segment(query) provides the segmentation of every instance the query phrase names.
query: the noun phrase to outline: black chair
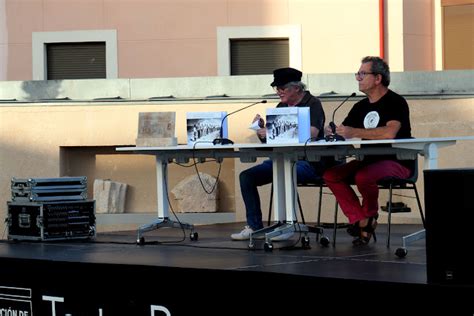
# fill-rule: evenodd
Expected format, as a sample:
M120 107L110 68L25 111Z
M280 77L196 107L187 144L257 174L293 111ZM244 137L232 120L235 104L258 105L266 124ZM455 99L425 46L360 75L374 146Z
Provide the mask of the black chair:
M402 179L395 177L389 177L382 179L377 182L379 189L389 189L389 198L387 210L388 214L388 229L387 244L387 248L390 247L391 222L392 208L392 197L394 189L407 190L413 190L415 193L420 214L423 225L425 228L425 219L420 200L416 184L418 177L418 160L417 157L414 161L412 168L412 173L410 177L406 179ZM397 250L397 256L401 257L398 252L402 250Z
M336 238L336 233L337 229L341 228L345 228L349 225L345 224L337 224L338 208L338 204L336 200L335 204L334 221L332 224L326 223L321 223L322 200L323 192L323 188L327 187L322 178L321 180L310 183L300 183L296 185L299 187L315 187L319 188L318 204L317 223L315 227L308 226L309 231L315 233L317 237L316 239L321 245L326 246L330 243L329 238L323 235L323 229L332 226L333 230L333 246L335 246ZM273 195L273 183L271 189L267 224L269 227L271 224L272 207ZM297 194L297 201L303 225L305 223L304 216L299 194Z
M414 190L421 218L424 228L425 226L425 219L416 184L418 177L418 157L413 161L412 172L409 178L403 179L396 177L387 177L382 179L377 182L379 189L385 189L389 190L389 198L387 210L388 214L387 248L390 248L391 224L393 190ZM322 179L313 183L299 183L298 187L319 187L317 226L309 229L317 234L317 240L319 239L319 235L322 234L324 228L333 226L333 246L335 246L337 229L342 228L347 228L349 224L339 224L337 220L338 216L338 204L336 200L335 204L334 219L333 224L327 223L321 223L322 200L323 188L327 186ZM273 185L272 183L271 191L267 224L270 225L271 221L272 204L273 196ZM415 240L420 238L417 236L410 236L413 235L419 235L422 239L424 231L421 231L404 237L404 246L406 237ZM297 200L303 224L305 224L305 220L299 196L297 194ZM397 256L404 257L407 253L406 249L403 247L396 250ZM322 245L326 246L330 243L328 237L322 236L320 242Z

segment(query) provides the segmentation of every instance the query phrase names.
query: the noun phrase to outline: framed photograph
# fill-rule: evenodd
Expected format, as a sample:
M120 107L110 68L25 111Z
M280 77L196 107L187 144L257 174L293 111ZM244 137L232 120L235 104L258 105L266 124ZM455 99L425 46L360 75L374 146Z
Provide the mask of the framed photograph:
M187 145L193 146L196 142L200 141L211 142L215 139L220 137L220 132L222 128L222 135L225 139L228 135L227 126L227 119L223 120L223 119L227 113L225 112L188 112L186 116L187 136Z
M266 111L266 133L267 143L304 143L310 136L309 107L282 107L280 108L268 108Z

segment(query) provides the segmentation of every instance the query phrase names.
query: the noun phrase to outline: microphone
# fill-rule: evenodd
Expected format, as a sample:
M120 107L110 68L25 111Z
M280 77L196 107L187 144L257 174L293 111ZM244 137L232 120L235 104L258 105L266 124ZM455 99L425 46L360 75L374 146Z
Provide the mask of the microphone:
M343 101L339 106L338 105L334 111L333 110L332 120L329 124L330 127L332 132L332 135L328 135L325 137L326 141L343 141L346 139L342 136L337 134L336 131L336 126L334 122L334 119L336 111L350 98L356 96L356 93L354 92L345 99Z
M222 145L233 144L235 143L231 140L227 138L223 138L223 125L226 118L230 115L238 112L258 104L263 103L267 103L267 100L262 100L257 102L256 102L244 107L237 110L229 113L224 116L221 122L219 133L219 138L215 138L213 141L214 146L218 144Z

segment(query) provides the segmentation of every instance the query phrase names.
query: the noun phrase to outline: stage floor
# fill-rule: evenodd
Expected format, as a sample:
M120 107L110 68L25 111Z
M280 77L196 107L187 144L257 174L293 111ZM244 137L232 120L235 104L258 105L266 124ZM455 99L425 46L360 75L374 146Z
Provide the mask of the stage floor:
M249 250L247 241L232 241L229 235L242 229L243 223L195 226L195 231L199 234L198 241L190 241L188 230L162 228L145 234L145 245L136 245L136 231L100 233L94 241L78 240L49 242L7 241L0 242L0 307L2 307L2 288L19 287L33 289L33 311L42 316L51 310L51 301L45 302L44 297L59 297L64 301L63 312L75 315L98 315L106 310L103 315L119 315L125 312L131 315L150 315L150 306L161 306L170 311L171 315L214 314L222 310L219 305L207 304L209 299L231 306L232 313L245 313L249 298L254 297L267 302L258 309L265 311L262 315L280 313L283 308L275 297L282 289L287 298L291 292L291 299L307 301L298 308L298 313L313 311L311 301L315 298L326 303L324 310L330 310L340 301L350 305L369 299L379 303L393 301L397 304L422 304L428 308L448 308L456 305L456 311L473 312L474 308L468 298L474 295L474 286L446 286L427 283L425 243L423 239L408 247L408 255L402 259L395 256L395 250L401 246L401 236L420 230L420 225L392 225L391 248L386 247L386 224L377 228L377 241L361 247L354 247L351 242L352 238L342 229L338 230L336 246L323 247L316 240L316 234L309 233L311 249L303 249L296 233L294 240L273 243L274 248L272 252L263 251L264 241L257 240L255 249ZM181 288L180 296L176 296L176 287L170 288L175 282ZM332 238L332 229L325 229L324 234ZM366 308L361 309L365 312L351 314L367 314ZM149 291L150 285L157 290ZM86 291L87 303L83 299ZM203 307L200 302L207 302Z
M377 230L377 242L372 241L366 246L354 247L351 242L352 238L342 229L338 229L336 246L323 247L316 240L316 234L309 233L311 249L303 249L298 241L299 234L295 234L292 240L281 242L273 242L274 250L269 252L263 250L264 240L255 240L255 250L249 250L248 241L231 241L230 234L242 230L243 223L195 226L195 230L199 236L197 241L190 241L189 231L184 232L180 229L161 228L145 234L146 245L136 245L136 231L129 231L98 234L96 239L92 241L76 240L51 242L9 241L0 244L0 257L112 264L143 265L206 269L214 269L273 272L309 276L409 283L426 283L426 257L424 239L409 246L407 256L401 260L394 253L401 244L401 236L422 228L417 225L392 225L391 248L386 248L386 226L380 224ZM324 234L332 239L332 229L324 229Z

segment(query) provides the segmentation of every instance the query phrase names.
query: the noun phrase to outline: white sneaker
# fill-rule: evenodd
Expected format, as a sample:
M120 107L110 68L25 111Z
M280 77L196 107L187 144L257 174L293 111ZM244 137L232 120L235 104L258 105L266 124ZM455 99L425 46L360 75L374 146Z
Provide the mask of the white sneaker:
M282 234L271 238L271 241L285 241L293 237L294 233L295 232L287 232L289 233L284 233Z
M250 236L253 232L253 228L252 230L249 226L245 226L243 230L240 232L239 233L231 234L231 239L234 240L249 240L250 238Z

